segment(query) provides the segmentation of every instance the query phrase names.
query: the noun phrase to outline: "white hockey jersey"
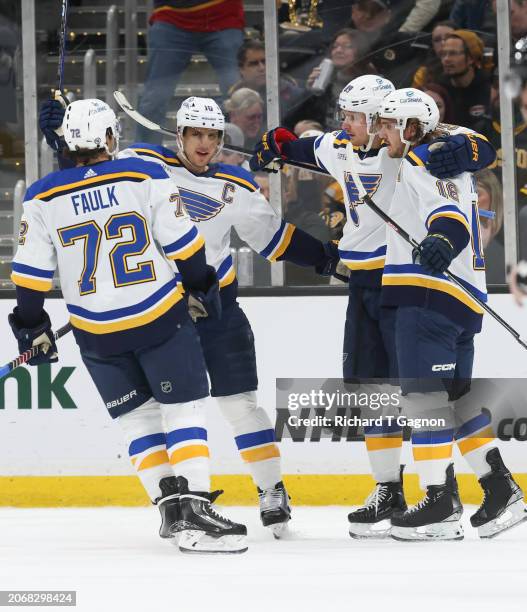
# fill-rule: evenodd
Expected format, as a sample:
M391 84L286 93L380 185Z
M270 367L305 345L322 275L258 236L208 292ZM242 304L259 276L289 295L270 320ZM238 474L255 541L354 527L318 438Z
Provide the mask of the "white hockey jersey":
M352 270L351 281L360 286L380 287L382 272L385 263L386 245L386 225L361 199L350 172L347 150L349 139L345 131L323 134L314 141L315 160L320 168L330 173L339 183L345 195L347 220L339 244L339 252L342 262ZM355 163L365 189L379 207L387 213L391 202L399 161L382 155L383 148L375 149L365 153L354 147L356 155Z
M178 205L179 195L172 180L160 165L135 158L128 158L55 172L34 183L26 193L17 253L13 262L11 278L16 285L41 291L50 290L56 267L60 274L62 291L79 344L97 351L104 344L107 349L112 343L117 353L122 349L115 333L142 330L152 336L154 322L166 325L165 315L175 316L175 308L186 310L182 297L183 291L180 277L167 259L188 259L202 247L204 242L190 218Z
M418 242L422 241L429 231L443 233L453 241L463 243L467 231L470 237L468 244L451 263L449 270L458 280L482 301L486 302L485 264L480 232L477 192L472 174L467 172L450 179L440 180L430 174L425 167L428 151L428 145L421 145L412 150L403 161L389 213L393 220L401 226ZM386 260L382 282L382 303L391 306L411 305L424 306L440 312L469 331L480 332L483 309L469 296L443 275L426 274L421 266L412 262L412 247L393 231L388 231Z
M180 161L171 150L161 146L141 143L133 145L119 154L120 157L134 156L147 160L157 161L173 176L181 197L181 203L205 240L207 263L216 268L221 289L233 283L235 279L235 272L230 251L231 228L235 228L240 238L246 242L256 251L271 261L275 261L284 254L291 242L295 227L279 217L261 193L257 184L250 173L241 167L223 164L212 164L207 172L197 175L188 170Z

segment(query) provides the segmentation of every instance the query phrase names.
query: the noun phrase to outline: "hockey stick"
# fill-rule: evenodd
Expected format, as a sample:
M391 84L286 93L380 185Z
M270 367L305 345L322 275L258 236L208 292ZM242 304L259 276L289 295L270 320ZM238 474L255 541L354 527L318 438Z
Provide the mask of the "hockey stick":
M0 380L16 368L26 363L38 354L40 350L39 344L26 351L10 362L0 368ZM54 334L54 339L57 340L72 330L71 322L67 324L57 330Z
M61 96L62 94L64 71L65 52L66 42L67 22L68 4L68 0L62 0L61 21L61 25L59 43L59 59L57 71L57 80L58 86L57 91Z
M114 91L114 98L123 111L136 122L150 130L161 133L173 136L177 136L177 131L161 126L145 117L132 106L124 94L120 91ZM317 166L308 163L292 161L286 161L279 158L275 160L292 166L305 169L319 175L329 176L329 173L323 171ZM248 157L252 157L253 151L233 145L224 145L223 148L228 151L238 153Z
M380 208L375 203L367 193L363 185L356 168L353 147L350 141L347 146L347 154L350 161L350 172L357 188L362 201L409 244L420 253L421 248L418 242L413 238L387 214ZM490 315L512 335L523 348L527 349L527 343L523 341L519 333L514 329L489 306L481 300L458 280L454 275L447 270L444 274L446 278L459 288L479 305L484 310Z

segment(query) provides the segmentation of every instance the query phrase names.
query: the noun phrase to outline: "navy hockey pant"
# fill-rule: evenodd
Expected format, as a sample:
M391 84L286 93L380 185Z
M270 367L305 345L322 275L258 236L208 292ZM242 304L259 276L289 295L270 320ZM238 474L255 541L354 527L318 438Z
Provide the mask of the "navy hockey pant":
M195 328L190 319L179 325L177 331L162 343L150 346L145 346L129 352L103 357L86 352L80 354L112 418L116 418L138 407L152 397L161 404L185 403L208 396L208 385L203 354Z
M474 356L474 334L466 331L441 313L421 307L408 306L396 308L395 332L397 357L401 387L404 394L418 392L448 391L451 400L455 400L469 390Z
M343 377L346 382L351 382L357 379L372 378L397 379L397 362L395 348L395 309L382 307L380 303L382 289L357 287L350 284L349 289L349 298L346 316L343 349Z
M253 333L249 321L237 302L224 305L221 320L215 320L206 318L198 319L196 326L200 338L205 360L211 383L211 396L227 396L256 390L258 385L254 339Z

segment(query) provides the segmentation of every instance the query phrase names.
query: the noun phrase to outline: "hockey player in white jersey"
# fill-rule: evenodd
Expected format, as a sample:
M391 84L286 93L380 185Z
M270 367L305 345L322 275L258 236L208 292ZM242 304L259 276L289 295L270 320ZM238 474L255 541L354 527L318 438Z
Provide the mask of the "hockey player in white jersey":
M114 112L100 100L79 100L68 106L63 122L65 142L75 167L50 174L29 187L25 196L18 246L11 277L17 289L17 306L8 319L22 352L37 344L42 350L29 364L58 360L50 319L43 308L46 290L51 289L53 275L58 268L63 294L81 356L109 412L124 431L133 465L152 502L158 505L162 519L160 536L175 540L183 552L245 552L246 528L219 515L211 505L220 492L209 493L209 459L204 402L208 389L204 359L197 332L189 316L185 291L200 313L219 318L221 309L216 272L206 264L204 241L187 214L179 206L180 197L173 181L160 165L135 158L114 159L118 149L118 125ZM178 264L177 274L170 260Z
M216 397L222 413L232 427L240 457L248 466L259 494L261 521L278 536L290 517L289 498L282 481L279 450L275 440L274 428L266 412L257 402L256 390L258 385L253 334L248 320L237 301L237 283L230 251L231 228L256 251L271 261L287 260L302 265L314 266L320 273L330 274L336 267L338 256L335 245L325 245L308 234L281 219L264 198L251 174L238 166L214 163L214 157L222 149L224 116L216 103L210 99L191 97L184 101L177 114L178 148L176 152L161 146L142 143L132 145L121 153L120 157L132 156L159 163L171 174L179 191L178 209L182 215L186 211L205 239L207 247L207 262L217 270L222 306L222 320L201 319L196 322L211 383L211 395ZM40 125L45 133L55 126L49 115L62 112L52 100L45 105L41 115Z
M481 330L483 310L470 294L486 302L485 264L481 241L476 187L472 174L465 172L447 180L436 179L426 169L431 139L449 133L453 126L438 125L439 113L435 101L424 92L409 88L395 91L384 98L379 115L380 135L386 142L385 154L401 164L389 215L420 244L420 250L415 249L394 232L387 232L387 249L382 281L382 304L396 309L395 336L398 367L405 412L410 416L442 419L443 424L415 429L412 434L413 456L425 497L417 506L392 513L392 538L404 540L463 539L463 531L459 521L462 511L452 460L453 440L477 476L485 493L483 504L471 518L481 537L491 537L527 518L522 492L503 463L492 429L490 415L482 412L479 403L471 406L470 389L474 351L473 336ZM463 291L443 274L448 269L469 292Z
M386 227L383 221L363 203L350 172L350 152L352 147L361 180L367 192L384 211L388 212L393 193L400 160L389 158L375 128L376 117L385 96L394 91L393 83L377 75L364 75L353 80L343 89L339 98L339 106L342 117L342 131L326 134L317 138L296 139L295 135L283 128L277 128L265 134L250 162L252 169L276 170L283 161L292 160L310 163L328 172L339 182L347 199L346 213L347 219L339 246L340 258L350 270L349 297L344 334L343 359L343 375L345 382L368 379L387 380L397 379L397 365L394 332L394 309L381 307L381 281L386 251ZM364 432L369 459L377 485L362 507L348 515L351 537L386 537L391 530L390 518L393 511L406 509L402 486L400 460L402 444L402 428L393 421L386 420L382 426L366 427ZM428 162L438 176L449 177L466 170L478 170L495 160L495 150L482 138L457 135L442 141L443 149L435 151ZM473 160L474 147L478 158Z

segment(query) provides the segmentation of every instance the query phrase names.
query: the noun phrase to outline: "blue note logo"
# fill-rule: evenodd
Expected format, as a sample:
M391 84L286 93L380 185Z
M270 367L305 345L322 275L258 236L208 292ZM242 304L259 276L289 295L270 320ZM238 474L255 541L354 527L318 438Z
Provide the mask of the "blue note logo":
M194 222L206 221L214 217L222 210L226 203L214 199L207 195L192 191L187 189L179 188L179 192L185 208L191 219Z
M352 221L357 228L360 224L360 221L357 209L357 206L364 203L359 194L359 191L350 172L345 172L345 179L346 187L349 203L348 209ZM380 184L382 178L382 174L359 174L363 186L367 194L371 197L375 194Z

